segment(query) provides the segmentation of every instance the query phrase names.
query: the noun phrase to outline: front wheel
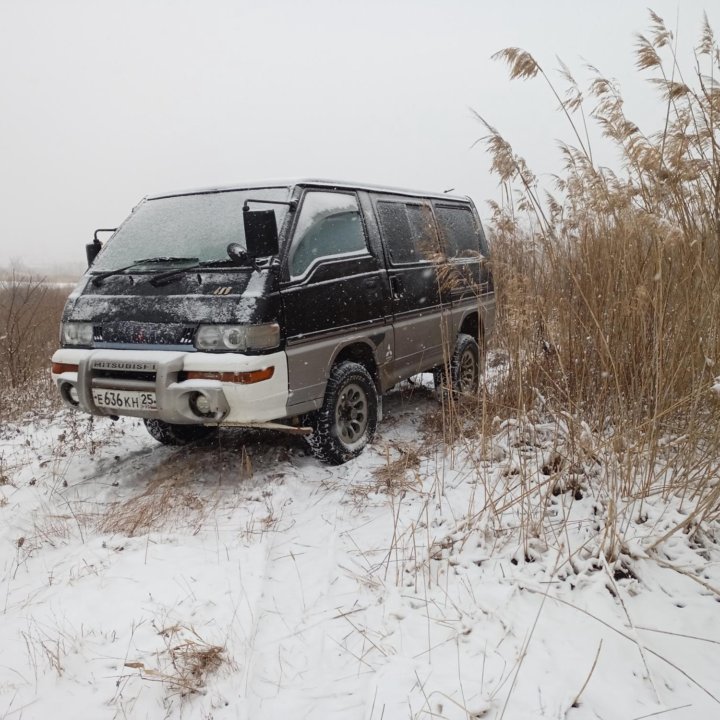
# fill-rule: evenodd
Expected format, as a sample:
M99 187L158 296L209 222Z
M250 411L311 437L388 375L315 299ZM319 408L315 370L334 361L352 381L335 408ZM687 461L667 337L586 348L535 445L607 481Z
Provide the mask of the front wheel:
M218 428L214 426L173 424L157 419L144 419L145 426L150 435L156 440L164 445L181 446L208 439L218 432Z
M372 440L376 429L378 404L377 392L371 376L363 366L357 363L347 361L338 364L332 370L326 388L324 401L313 422L313 432L308 438L308 442L315 456L323 462L333 465L339 465L359 455Z

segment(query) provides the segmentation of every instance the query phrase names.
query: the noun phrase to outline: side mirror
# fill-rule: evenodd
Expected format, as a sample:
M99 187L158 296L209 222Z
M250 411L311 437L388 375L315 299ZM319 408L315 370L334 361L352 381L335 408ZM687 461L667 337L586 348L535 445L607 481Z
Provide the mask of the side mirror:
M90 243L86 244L85 248L86 252L88 267L92 266L93 263L102 248L102 243L96 238Z
M86 255L89 268L93 263L103 246L102 242L98 239L98 233L103 232L108 232L112 233L116 232L117 228L100 228L95 231L92 243L86 244Z
M252 258L273 256L279 252L279 243L275 212L272 210L252 211L248 209L243 209L243 216L247 254Z

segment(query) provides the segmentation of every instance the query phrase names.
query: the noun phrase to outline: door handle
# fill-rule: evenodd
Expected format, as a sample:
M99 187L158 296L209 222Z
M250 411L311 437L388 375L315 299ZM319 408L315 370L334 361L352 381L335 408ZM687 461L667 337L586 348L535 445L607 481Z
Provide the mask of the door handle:
M390 281L391 288L392 294L394 298L398 298L402 297L404 290L404 285L401 276L391 276Z
M363 281L364 286L368 288L373 288L377 287L378 283L378 279L375 275L375 277L371 277L367 278Z

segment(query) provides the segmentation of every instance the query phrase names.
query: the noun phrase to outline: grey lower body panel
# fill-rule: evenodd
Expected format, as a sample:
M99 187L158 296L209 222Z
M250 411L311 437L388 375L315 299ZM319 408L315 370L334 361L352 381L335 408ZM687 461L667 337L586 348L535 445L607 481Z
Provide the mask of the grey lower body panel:
M486 335L493 329L495 314L495 299L493 293L478 297L473 296L420 312L407 313L389 324L384 320L367 328L327 333L319 337L304 338L290 342L286 348L289 386L287 412L289 417L314 411L321 407L327 382L334 362L343 349L356 344L366 345L378 369L379 391L385 392L399 382L415 374L428 371L446 362L452 355L456 337L466 318L475 312L478 316L480 325Z
M382 378L387 372L387 365L393 359L394 344L392 327L383 321L361 330L343 331L289 343L286 349L289 385L287 415L292 416L318 409L322 403L328 378L335 359L343 349L352 345L361 344L367 347L367 351L372 355L382 382Z
M401 381L421 372L427 371L438 365L442 364L451 333L450 324L450 305L445 307L439 306L418 312L406 313L397 317L393 325L395 337L396 356L392 365L392 375L389 383L390 387Z
M494 293L487 293L478 297L474 296L453 300L451 312L450 335L454 345L454 340L466 319L473 314L477 314L479 321L479 328L485 339L490 335L494 328L495 322L496 306Z

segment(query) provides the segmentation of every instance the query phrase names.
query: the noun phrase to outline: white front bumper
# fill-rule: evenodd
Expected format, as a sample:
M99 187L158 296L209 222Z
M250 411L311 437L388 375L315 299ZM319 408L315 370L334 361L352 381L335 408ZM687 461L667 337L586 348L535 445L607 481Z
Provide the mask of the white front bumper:
M87 349L66 349L56 350L51 362L79 366L79 371L51 375L59 388L67 383L76 387L81 400L80 409L99 415L122 414L144 417L153 417L173 423L204 423L237 424L264 422L285 418L288 395L287 359L284 351L261 356L225 353ZM155 380L136 381L139 388L145 382L145 389L156 393L158 409L154 411L111 410L96 407L92 401L91 389L99 384L108 389L117 378L117 389L129 388L133 381L123 379L141 368L154 368ZM178 380L178 373L191 371L244 373L265 369L272 366L275 371L270 379L250 384L243 384L206 379ZM188 397L195 392L206 392L218 401L218 419L198 418L188 406ZM105 377L100 379L95 368L102 364Z

